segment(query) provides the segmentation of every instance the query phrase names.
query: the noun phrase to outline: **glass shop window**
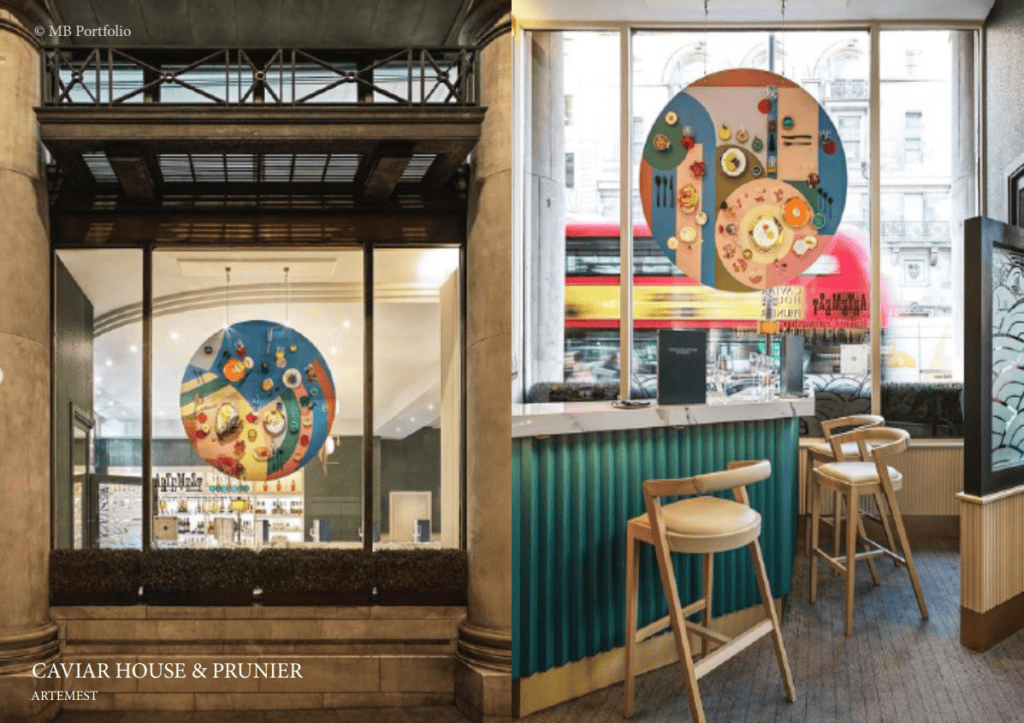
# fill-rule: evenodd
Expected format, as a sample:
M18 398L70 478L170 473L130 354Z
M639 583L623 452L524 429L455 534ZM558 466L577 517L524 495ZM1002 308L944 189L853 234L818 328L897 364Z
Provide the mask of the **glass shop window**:
M820 396L833 396L846 413L865 412L871 405L868 367L842 361L852 355L863 360L868 354L842 354L848 344L866 350L870 325L870 261L867 222L869 218L867 148L861 133L869 99L869 35L864 31L704 32L644 31L634 33L634 112L644 117L645 164L634 164L634 178L649 177L643 215L634 218L634 327L633 396L655 396L657 330L667 328L701 328L709 330L708 362L714 386L709 395L745 395L756 375L750 373L779 355L777 343L769 350L756 325L769 305L782 333L802 335L805 342L805 376ZM685 110L673 106L680 66L698 72L685 82L728 68L756 68L779 74L797 85L793 88L761 89L761 96L745 101L708 94L708 129L682 123ZM756 247L758 224L742 210L743 194L701 200L700 182L709 172L738 187L758 182L760 218L775 228L787 251L783 256L767 254L778 247L766 235ZM702 135L718 145L735 146L743 157L729 168L741 184L717 172L723 158L701 154L699 166L682 159L665 172L655 168L692 129L690 153ZM601 328L597 312L592 314L585 344L593 346L598 339L617 348L617 331ZM826 240L819 251L796 244L796 228ZM618 317L617 289L603 294L603 315ZM734 226L738 243L716 246L714 241L719 224L726 233ZM653 147L659 133L671 144L665 152ZM779 280L768 294L761 293L770 274ZM701 241L709 228L712 244ZM684 62L690 54L700 62Z
M977 137L973 113L961 110L974 108L972 89L975 34L971 31L883 31L880 37L883 66L880 105L882 158L906 160L902 167L884 163L882 181L889 200L882 205L881 247L883 300L882 371L884 415L889 397L901 403L892 408L929 409L926 415L892 420L908 427L914 436L961 436L962 428L958 396L962 379L962 311L963 219L977 214ZM908 59L908 81L900 71L903 58ZM914 57L916 73L910 74L909 59ZM913 394L917 399L896 398Z
M455 248L405 249L376 249L374 255L374 434L373 441L374 467L373 496L374 516L378 521L381 549L458 548L460 544L461 434L461 323L459 250Z
M55 466L52 513L53 549L128 548L141 549L143 490L141 472L142 426L142 252L134 250L61 250L55 257L54 446Z
M162 250L153 252L152 393L153 547L294 547L326 545L361 548L363 404L363 318L362 251L358 249L274 250L256 251L224 248L216 250ZM120 463L137 474L142 461L137 455Z

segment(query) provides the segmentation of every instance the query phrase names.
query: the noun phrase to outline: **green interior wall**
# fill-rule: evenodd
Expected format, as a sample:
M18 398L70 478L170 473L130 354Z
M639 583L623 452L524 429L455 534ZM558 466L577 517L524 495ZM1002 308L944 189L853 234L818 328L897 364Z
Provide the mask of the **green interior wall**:
M361 523L363 438L357 437L339 437L335 451L330 457L326 472L318 459L304 467L306 537L314 519L330 520L332 541L356 541ZM440 533L440 429L425 427L403 439L374 439L374 516L379 522L381 533L388 533L389 496L391 491L432 491L433 532ZM102 474L112 467L141 467L141 440L126 438L97 440L96 469ZM153 443L153 466L158 467L201 467L207 465L195 452L187 439L156 439Z
M56 274L56 319L54 361L54 456L55 460L54 501L54 547L59 548L71 547L72 518L71 475L72 403L91 415L93 410L93 305L60 259L55 258Z

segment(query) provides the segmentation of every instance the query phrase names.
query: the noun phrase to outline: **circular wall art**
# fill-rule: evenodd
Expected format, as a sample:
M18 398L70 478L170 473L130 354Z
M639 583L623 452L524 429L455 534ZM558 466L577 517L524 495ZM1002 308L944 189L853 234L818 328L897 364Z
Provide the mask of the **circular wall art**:
M267 321L246 321L229 326L213 335L198 348L185 372L180 389L181 418L190 442L204 460L222 472L235 478L256 481L272 480L292 474L313 459L329 435L335 412L335 396L333 381L325 359L308 339L290 327Z
M828 248L841 220L847 188L846 160L835 126L815 99L795 83L779 75L762 70L736 69L711 74L694 82L670 100L654 122L645 145L640 170L640 194L645 215L654 240L683 273L707 286L730 291L753 291L781 285L800 275Z

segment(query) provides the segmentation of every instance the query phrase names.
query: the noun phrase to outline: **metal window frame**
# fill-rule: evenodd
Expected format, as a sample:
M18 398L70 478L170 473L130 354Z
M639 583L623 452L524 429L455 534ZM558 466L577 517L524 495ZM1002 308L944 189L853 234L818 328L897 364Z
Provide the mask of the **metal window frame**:
M927 19L822 22L812 21L761 23L600 22L553 20L523 20L518 23L518 58L525 58L525 34L535 31L617 31L620 37L620 88L619 111L620 135L620 317L619 322L620 398L630 400L633 369L633 283L632 170L630 160L632 137L632 40L635 33L650 30L695 32L761 31L776 32L818 30L855 30L869 33L869 133L871 173L869 182L871 285L870 316L872 413L879 414L881 406L881 311L880 276L881 242L880 117L880 35L888 31L930 30L971 31L975 32L974 97L975 140L978 149L976 206L980 215L987 213L987 144L985 106L986 94L985 73L986 55L984 21ZM523 212L520 184L514 184L512 211L517 247L526 242L520 217ZM513 143L518 152L514 154L513 169L519 168L521 181L523 155L522 140L525 116L517 115L513 127ZM522 94L522 76L517 74L514 93Z

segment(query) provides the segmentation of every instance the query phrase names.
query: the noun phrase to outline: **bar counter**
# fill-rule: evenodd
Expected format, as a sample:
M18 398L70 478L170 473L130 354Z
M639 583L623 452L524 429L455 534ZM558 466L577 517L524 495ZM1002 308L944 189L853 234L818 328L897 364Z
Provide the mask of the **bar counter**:
M767 401L734 401L707 404L617 409L609 402L514 405L512 422L513 582L513 679L525 678L620 648L624 645L626 522L643 511L642 483L645 479L682 477L723 469L730 460L769 459L773 466L772 478L749 488L751 505L762 514L762 546L774 598L789 593L797 530L799 417L814 414L813 397ZM751 608L760 601L746 549L715 555L713 616ZM653 554L645 549L641 557L640 627L665 616L667 611ZM675 555L682 604L696 598L699 591L699 560Z

